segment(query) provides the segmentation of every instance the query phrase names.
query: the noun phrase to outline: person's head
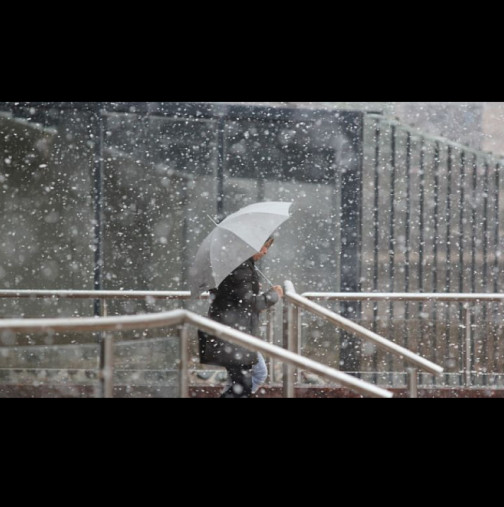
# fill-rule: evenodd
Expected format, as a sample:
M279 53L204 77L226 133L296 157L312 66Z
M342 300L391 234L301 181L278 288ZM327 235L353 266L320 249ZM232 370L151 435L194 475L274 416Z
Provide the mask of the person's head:
M265 255L266 255L269 249L273 243L274 241L274 237L270 236L263 245L258 253L253 255L252 257L255 262L259 260Z

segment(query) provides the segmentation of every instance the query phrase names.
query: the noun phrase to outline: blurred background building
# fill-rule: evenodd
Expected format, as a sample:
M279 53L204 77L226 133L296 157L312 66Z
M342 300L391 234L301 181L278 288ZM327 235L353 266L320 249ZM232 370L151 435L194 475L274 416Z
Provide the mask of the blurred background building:
M456 142L478 150L504 155L504 102L286 102L250 103L241 104L256 104L310 108L325 108L344 109L379 112L387 116L396 118L400 121L429 134L441 136Z

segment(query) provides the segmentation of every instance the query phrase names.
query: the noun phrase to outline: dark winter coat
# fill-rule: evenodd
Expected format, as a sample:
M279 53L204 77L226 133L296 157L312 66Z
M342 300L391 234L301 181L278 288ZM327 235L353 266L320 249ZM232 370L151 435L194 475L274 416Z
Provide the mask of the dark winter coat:
M221 282L217 290L211 290L211 303L208 315L211 319L255 336L259 335L259 313L275 304L279 298L277 293L272 288L265 292L260 294L259 276L252 257L239 266ZM210 337L205 333L199 331L200 362L204 364L215 364L223 366L249 366L257 362L257 354L239 346L214 337Z

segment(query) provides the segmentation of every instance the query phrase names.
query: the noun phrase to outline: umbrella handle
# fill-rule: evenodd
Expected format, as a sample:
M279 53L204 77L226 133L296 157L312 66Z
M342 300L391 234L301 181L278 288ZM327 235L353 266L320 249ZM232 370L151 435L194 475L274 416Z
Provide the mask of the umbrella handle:
M258 270L260 269L256 267L258 266L254 266L255 268L263 277L270 285L272 287L273 287L273 283L263 274L261 270Z

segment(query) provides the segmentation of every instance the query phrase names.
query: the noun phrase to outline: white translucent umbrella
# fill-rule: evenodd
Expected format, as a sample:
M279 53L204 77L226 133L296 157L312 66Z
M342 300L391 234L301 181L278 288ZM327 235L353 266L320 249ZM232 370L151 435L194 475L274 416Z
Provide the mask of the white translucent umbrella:
M192 297L198 297L201 292L216 287L238 266L253 255L259 252L267 239L279 226L289 218L289 209L293 202L271 202L252 203L229 216L216 226L200 245L189 273L189 280Z

